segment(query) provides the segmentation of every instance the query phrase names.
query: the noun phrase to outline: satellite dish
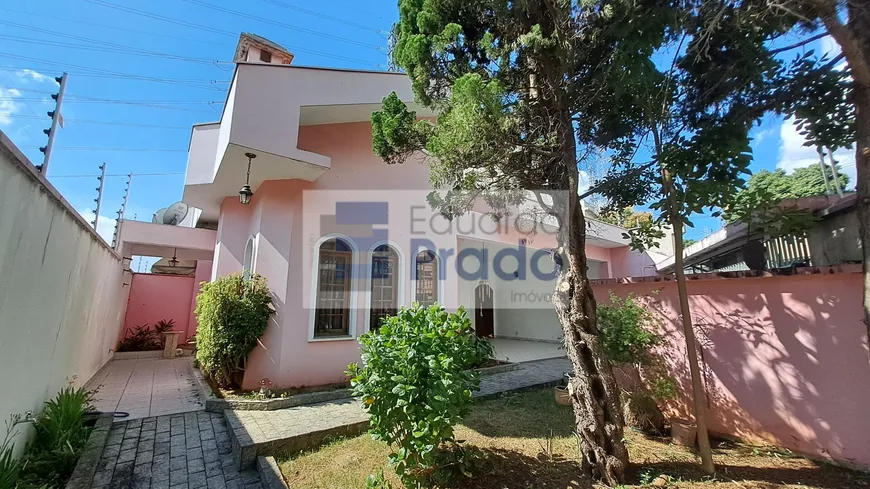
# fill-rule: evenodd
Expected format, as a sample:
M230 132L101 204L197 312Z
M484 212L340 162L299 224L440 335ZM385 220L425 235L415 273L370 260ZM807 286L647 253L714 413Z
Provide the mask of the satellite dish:
M159 210L153 215L152 222L153 223L163 224L164 222L164 218L166 211L167 213L167 208L164 208Z
M744 262L750 270L761 271L765 269L766 262L765 255L765 247L762 241L757 239L747 242L742 248L743 258Z
M162 220L162 223L168 225L179 225L187 215L190 207L186 204L179 201L167 208Z

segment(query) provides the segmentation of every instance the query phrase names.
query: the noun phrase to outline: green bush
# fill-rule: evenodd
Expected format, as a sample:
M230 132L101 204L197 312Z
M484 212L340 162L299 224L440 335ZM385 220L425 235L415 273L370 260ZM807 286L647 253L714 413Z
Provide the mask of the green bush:
M623 299L610 292L610 304L598 304L598 325L605 355L616 367L627 366L637 370L643 381L641 385L623 386L622 402L626 423L636 428L661 432L664 428L665 418L659 406L659 402L666 401L676 396L677 390L676 383L670 375L660 357L654 353L654 349L665 342L659 332L662 323L630 293ZM627 381L634 377L629 373Z
M166 320L165 319L157 322L154 328L150 328L148 324L136 326L135 328L128 328L126 337L120 342L116 351L120 352L139 351L150 351L163 349L164 345L163 333L170 331L174 328L174 319Z
M599 329L605 354L612 363L617 364L643 365L651 360L650 350L662 343L662 338L655 331L658 327L658 323L655 317L645 308L636 302L632 294L623 299L610 292L610 304L599 304L597 311Z
M356 396L360 398L370 415L371 432L374 438L389 443L394 451L390 456L390 463L406 486L414 487L426 481L441 480L449 475L448 467L453 463L462 464L461 450L441 450L448 444L456 448L453 427L469 410L472 400L472 391L479 388L479 375L467 368L485 349L479 342L464 309L449 315L439 304L424 308L415 303L412 308L401 308L396 316L385 318L380 329L362 335L359 340L362 347L362 366L355 363L349 365L348 373Z
M15 489L19 474L21 470L22 461L14 456L14 439L18 432L15 428L16 424L20 421L20 415L14 415L7 421L6 428L6 432L3 440L0 444L0 489Z
M264 278L258 275L245 279L241 273L234 273L203 284L201 291L196 300L196 312L198 321L196 361L203 373L222 387L230 387L240 385L247 357L265 331L272 311L271 304L271 295Z

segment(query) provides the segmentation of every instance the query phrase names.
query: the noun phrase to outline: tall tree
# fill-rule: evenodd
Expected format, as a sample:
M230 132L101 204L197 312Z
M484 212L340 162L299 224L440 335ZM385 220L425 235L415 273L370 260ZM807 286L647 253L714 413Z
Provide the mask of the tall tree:
M853 146L855 151L857 205L864 266L864 320L870 333L870 27L870 6L866 0L796 0L752 1L734 0L713 3L697 0L694 6L702 13L699 17L700 36L703 42L696 51L699 64L711 65L703 61L726 56L735 64L754 63L760 56L781 55L829 36L840 46L841 53L831 58L814 59L810 54L800 57L787 69L775 74L773 78L781 84L780 106L773 110L796 117L803 134L812 146L836 149ZM766 30L761 42L751 46L732 42L742 36L754 37L759 25L779 25L778 29ZM772 42L794 33L803 34L801 41L786 46L774 47ZM707 74L711 77L722 76L722 69ZM844 62L846 67L840 70L838 64ZM806 32L821 32L810 37Z
M784 199L790 199L823 195L830 193L831 189L826 186L820 165L816 164L806 167L799 168L789 175L783 169L777 169L773 171L762 170L752 175L745 188L741 189L735 197L735 202L729 207L748 205L750 201L758 200L759 195L764 194L766 199L775 204ZM846 187L849 182L848 176L842 173L837 174L842 187ZM833 179L833 172L831 168L826 166L826 170L829 181Z
M479 0L400 0L397 40L392 57L410 76L417 101L438 113L437 122L418 121L394 94L385 99L382 111L372 116L374 151L389 163L401 163L419 149L426 149L433 187L452 189L444 194L432 193L430 203L448 217L466 213L475 197L482 196L493 207L503 209L513 202L505 197L520 189L534 189L540 204L558 223L558 271L553 302L564 333L565 348L574 368L569 387L585 473L612 485L622 482L628 461L617 388L610 365L604 357L596 322L595 300L586 275L585 234L586 224L577 190L581 181L577 163L597 150L591 145L579 145L575 127L587 108L582 78L601 75L604 58L652 51L664 36L664 18L655 19L659 27L644 33L628 25L611 25L614 11L620 20L644 17L633 2L616 2L608 6L592 2L581 6L565 0ZM607 34L599 40L591 36L591 29Z

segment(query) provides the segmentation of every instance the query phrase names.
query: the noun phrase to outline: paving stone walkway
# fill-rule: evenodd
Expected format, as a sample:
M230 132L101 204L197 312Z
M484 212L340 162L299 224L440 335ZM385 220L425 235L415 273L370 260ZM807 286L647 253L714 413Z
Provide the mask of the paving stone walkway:
M366 430L367 415L356 399L346 399L272 411L226 411L225 415L234 433L233 442L233 454L240 467L251 467L258 455L269 455L281 452L291 453L318 445L326 438L332 436L352 436ZM562 379L565 372L571 369L570 361L564 357L520 364L517 370L489 375L482 378L480 388L474 397L485 397L507 392L556 383Z
M263 489L258 473L254 470L239 471L233 458L229 431L222 415L200 411L118 422L113 424L94 477L91 489Z

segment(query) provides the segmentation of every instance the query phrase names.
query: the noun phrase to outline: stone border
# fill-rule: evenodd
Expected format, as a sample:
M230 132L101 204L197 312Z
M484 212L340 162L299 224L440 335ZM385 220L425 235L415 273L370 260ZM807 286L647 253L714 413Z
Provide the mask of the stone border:
M77 462L76 466L70 479L66 485L66 489L90 489L96 471L108 438L109 433L114 419L114 412L100 414L84 448Z
M353 389L349 388L298 394L284 398L258 400L252 399L230 399L220 398L216 396L199 369L191 366L193 375L198 385L207 412L221 413L226 410L255 411L270 411L351 398ZM512 371L520 368L519 364L506 362L506 363L476 370L481 376L485 376Z
M265 489L289 489L289 487L284 480L276 461L274 457L270 456L257 456L257 470L260 476L261 483Z
M142 358L159 358L162 354L162 350L152 350L150 351L141 351L119 352L115 352L112 359L115 360L144 359Z

